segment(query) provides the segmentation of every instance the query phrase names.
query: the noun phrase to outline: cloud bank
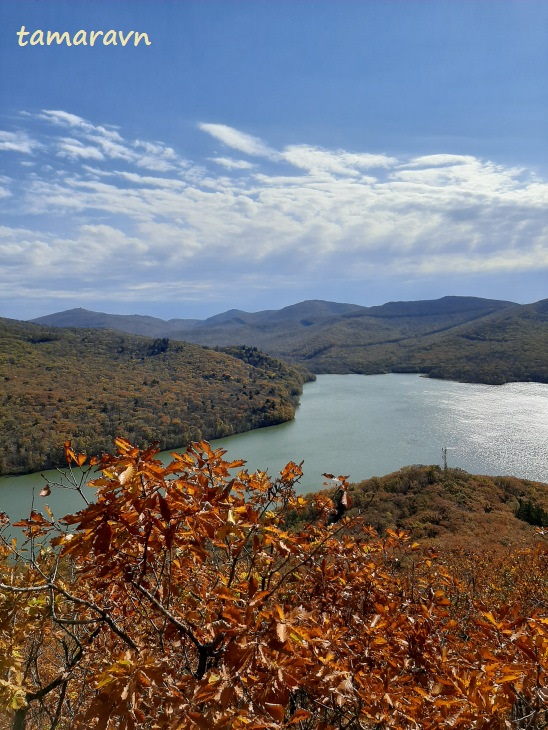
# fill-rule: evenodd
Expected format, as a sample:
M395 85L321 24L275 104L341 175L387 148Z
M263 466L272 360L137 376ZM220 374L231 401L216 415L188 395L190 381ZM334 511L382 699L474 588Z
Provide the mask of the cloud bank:
M0 266L4 296L91 300L154 301L168 298L180 302L232 296L232 303L239 301L234 291L298 288L304 282L317 282L329 299L329 280L364 282L385 278L483 274L491 276L548 269L548 183L525 169L506 167L493 161L440 152L409 158L353 150L327 149L307 143L277 149L260 138L222 124L203 122L198 126L211 150L204 159L190 160L159 140L127 139L117 127L94 124L66 111L48 110L20 117L20 129L0 131L0 153L11 162L0 182L0 203L5 224L0 230Z

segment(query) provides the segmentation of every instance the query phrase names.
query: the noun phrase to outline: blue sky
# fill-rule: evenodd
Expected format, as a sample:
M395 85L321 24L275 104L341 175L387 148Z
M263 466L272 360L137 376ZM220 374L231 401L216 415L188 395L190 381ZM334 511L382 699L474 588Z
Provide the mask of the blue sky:
M100 311L150 314L162 317L204 317L235 307L251 311L275 308L312 298L372 305L392 300L428 299L451 294L484 296L529 303L548 296L548 4L543 0L170 0L112 1L0 0L0 316L25 319L77 306ZM17 33L24 24L27 31L99 31L146 32L152 45L18 45Z

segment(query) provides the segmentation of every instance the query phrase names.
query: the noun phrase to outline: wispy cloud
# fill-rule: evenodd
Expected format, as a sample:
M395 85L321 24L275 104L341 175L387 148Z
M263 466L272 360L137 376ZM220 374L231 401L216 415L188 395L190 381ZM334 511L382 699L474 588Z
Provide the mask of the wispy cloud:
M64 127L74 128L84 133L97 133L107 138L119 141L123 139L114 127L106 127L93 124L76 115L59 110L43 110L37 117L57 125Z
M409 158L320 147L309 144L293 145L277 150L259 138L221 124L200 124L199 129L231 148L254 158L253 162L214 155L192 162L163 142L125 139L121 131L106 125L96 125L65 111L42 112L37 120L48 125L42 136L24 132L2 133L0 143L13 144L12 150L37 161L33 168L20 168L18 180L0 179L11 223L0 230L0 269L5 293L38 295L46 279L57 297L67 296L68 290L127 302L137 295L148 300L169 296L175 300L218 297L220 292L248 288L297 287L305 281L330 280L363 281L396 276L434 277L448 273L463 275L536 271L548 266L548 183L523 170L470 156L439 153Z
M81 140L70 138L60 138L58 142L58 155L74 158L78 157L99 160L107 159L124 161L146 169L162 172L173 170L187 165L186 161L180 159L172 148L161 143L139 140L125 140L113 126L95 125L76 115L58 110L45 110L36 117L54 125L70 129L73 135L81 136Z
M229 126L221 124L202 123L198 126L201 130L211 135L227 146L251 156L273 158L277 157L277 153L257 137L247 134Z
M370 170L376 168L388 168L397 163L397 159L383 155L349 153L343 150L332 151L305 145L292 145L284 149L282 156L290 164L314 174L329 173L354 177L359 177L363 170ZM372 183L374 178L369 178Z
M210 158L210 160L224 167L229 170L248 170L254 167L253 164L243 160L236 160L231 158L221 157Z
M97 147L86 145L76 139L70 138L66 138L59 141L58 146L60 155L73 159L79 158L88 159L104 160L105 156Z
M20 152L18 153L29 154L38 147L38 142L32 139L29 135L23 132L0 131L0 150L5 151Z

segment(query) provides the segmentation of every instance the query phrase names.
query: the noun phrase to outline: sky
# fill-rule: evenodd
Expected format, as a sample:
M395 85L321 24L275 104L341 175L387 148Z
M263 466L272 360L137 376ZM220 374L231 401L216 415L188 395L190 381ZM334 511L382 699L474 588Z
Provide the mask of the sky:
M533 0L0 0L0 316L25 320L74 307L119 314L147 314L163 318L206 317L233 308L255 311L280 308L308 298L371 305L397 300L433 299L447 295L480 296L526 303L548 298L548 2ZM47 31L66 33L74 45L47 43Z

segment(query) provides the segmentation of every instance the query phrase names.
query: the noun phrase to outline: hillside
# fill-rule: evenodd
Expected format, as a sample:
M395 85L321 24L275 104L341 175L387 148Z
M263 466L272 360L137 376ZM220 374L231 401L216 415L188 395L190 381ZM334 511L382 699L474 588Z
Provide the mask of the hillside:
M429 373L431 377L496 384L511 381L527 381L548 382L548 298L534 304L521 306L499 312L476 322L458 327L440 337L426 338L409 352L407 363Z
M70 438L78 450L93 454L110 449L114 437L121 435L138 444L158 439L163 449L186 445L190 440L219 437L292 419L303 382L311 375L249 348L234 348L227 352L215 352L196 345L163 339L153 339L107 331L50 328L0 318L0 430L2 437L0 456L0 474L28 472L64 464L63 441Z
M466 547L477 552L479 544L483 550L495 550L512 546L516 547L529 541L535 535L535 527L548 526L548 485L512 477L493 477L470 474L460 469L442 469L438 466L407 466L386 476L371 478L350 486L349 492L352 507L348 514L352 516L358 513L382 535L386 529L403 529L410 532L412 538L426 545L433 545L447 549ZM309 512L300 519L305 522L313 517L314 509L311 505ZM327 494L334 494L337 503L337 492L331 489ZM311 504L313 495L308 495Z
M441 299L412 302L392 302L379 306L370 307L319 300L306 301L277 310L268 310L252 313L232 309L204 320L178 319L165 320L138 315L111 315L78 308L34 319L33 323L62 327L88 327L110 329L160 337L167 336L210 346L222 346L241 344L259 347L283 356L310 357L311 347L318 345L318 335L326 341L332 340L359 345L392 341L416 335L432 334L516 305L510 302L469 297L445 297Z
M548 299L529 305L472 297L444 297L440 299L411 302L391 302L380 306L368 307L315 300L303 302L278 310L267 310L255 313L231 310L205 320L161 320L135 316L105 315L78 309L47 316L35 321L56 326L90 326L102 322L101 326L137 330L150 328L152 319L156 333L209 346L225 346L239 344L254 346L274 356L304 365L315 373L348 373L419 372L436 377L474 382L495 383L523 380L548 381Z
M177 319L165 320L137 315L113 315L77 308L34 319L33 323L59 327L89 327L115 330L161 337L167 336L209 346L226 346L241 344L260 347L265 344L273 352L277 341L283 349L288 336L293 337L293 331L297 337L312 327L312 331L353 314L367 312L367 308L356 305L319 301L309 301L286 307L280 310L268 310L252 313L232 309L203 320Z

